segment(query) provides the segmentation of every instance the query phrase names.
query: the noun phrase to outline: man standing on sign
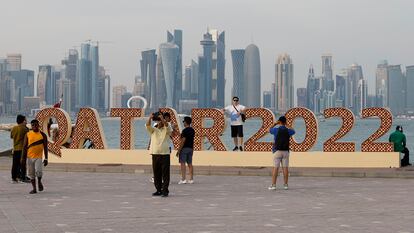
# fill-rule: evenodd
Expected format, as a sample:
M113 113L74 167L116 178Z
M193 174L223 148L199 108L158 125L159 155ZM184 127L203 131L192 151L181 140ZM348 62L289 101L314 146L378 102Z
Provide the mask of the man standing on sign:
M224 108L223 112L227 112L230 116L231 122L231 137L233 138L235 146L233 150L233 151L237 151L238 150L243 151L243 124L245 116L245 106L239 104L239 98L236 96L232 98L233 102L232 105L230 105Z
M42 165L47 166L48 164L48 142L46 134L40 131L39 126L39 120L32 120L31 123L32 130L27 133L24 139L22 157L22 164L25 164L27 159L28 173L32 184L33 190L29 194L33 194L37 193L36 186L36 176L38 180L38 185L39 191L43 191L44 187L41 181L42 177ZM45 157L42 163L43 152Z
M286 127L286 116L281 116L277 122L273 126L270 130L270 134L274 135L274 145L272 151L274 154L274 166L272 176L272 185L267 189L272 190L276 190L276 182L279 170L280 164L282 164L283 173L284 179L284 189L287 190L288 188L288 177L289 155L290 137L295 134L294 130ZM277 125L281 125L277 127Z

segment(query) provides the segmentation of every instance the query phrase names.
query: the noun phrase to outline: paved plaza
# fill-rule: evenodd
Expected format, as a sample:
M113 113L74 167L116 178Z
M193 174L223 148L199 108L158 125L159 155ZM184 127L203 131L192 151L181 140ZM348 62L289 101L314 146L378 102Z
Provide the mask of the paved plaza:
M197 176L194 184L177 185L178 175L173 175L169 198L151 197L154 188L147 174L46 172L44 179L45 191L34 195L29 195L30 184L11 184L9 171L0 171L0 232L65 232L69 233L102 232L269 232L414 232L414 207L413 202L414 180L406 179L307 177L292 177L290 181L290 190L267 191L271 177L255 176Z

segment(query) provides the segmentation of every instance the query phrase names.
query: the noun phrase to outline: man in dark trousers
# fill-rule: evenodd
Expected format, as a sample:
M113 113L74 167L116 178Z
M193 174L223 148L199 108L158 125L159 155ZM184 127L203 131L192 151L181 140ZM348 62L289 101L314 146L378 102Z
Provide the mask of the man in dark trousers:
M168 189L170 180L170 150L169 146L170 138L172 131L171 127L165 120L161 112L155 114L151 114L146 124L146 129L150 136L150 141L151 139L149 151L152 156L152 162L154 178L154 184L156 191L151 195L166 197L170 194ZM152 126L150 122L155 121L157 122L156 127Z
M185 128L183 130L181 134L181 138L180 145L177 151L177 157L179 157L179 162L181 166L181 175L182 177L178 184L193 184L193 167L192 163L193 153L195 130L191 127L192 120L191 117L186 116L183 121L184 125ZM190 179L186 181L186 163L187 163L189 170Z
M389 137L389 142L392 142L394 145L394 152L398 152L400 153L400 157L401 159L401 155L404 154L403 158L401 160L401 166L405 166L410 165L409 160L408 150L406 147L406 136L404 135L402 126L398 125L396 128L396 129Z
M276 190L276 182L279 170L280 165L282 165L284 180L284 189L287 190L288 188L288 177L289 155L290 137L295 134L294 130L286 127L286 120L285 116L281 116L277 122L273 126L270 130L270 132L274 137L274 145L272 151L274 154L274 166L272 176L272 185L267 189L272 190ZM280 125L277 127L275 126Z
M23 182L31 182L29 181L31 180L26 177L26 166L21 164L21 159L23 147L24 138L26 134L29 130L26 125L27 124L26 117L22 115L17 115L16 121L18 125L13 127L11 131L10 137L12 138L13 142L13 160L11 173L12 175L12 182L14 183L18 183L18 179Z

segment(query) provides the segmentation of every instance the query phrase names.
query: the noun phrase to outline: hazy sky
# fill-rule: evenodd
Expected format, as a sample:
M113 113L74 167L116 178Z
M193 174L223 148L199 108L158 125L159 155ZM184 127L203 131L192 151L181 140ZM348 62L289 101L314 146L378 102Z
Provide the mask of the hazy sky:
M3 0L1 5L2 11L0 15L0 57L6 57L6 53L23 53L23 68L37 70L39 64L59 64L69 49L79 45L87 39L113 42L100 44L100 61L108 70L111 76L113 85L123 84L132 87L134 76L140 72L138 65L141 51L148 48L158 48L159 44L166 41L166 30L183 29L183 65L187 64L201 52L200 40L207 27L226 31L226 93L231 93L232 81L232 65L230 49L244 48L253 41L260 49L262 80L262 91L267 90L274 79L274 65L278 55L285 52L291 55L294 65L295 88L306 86L306 80L309 64L313 64L318 76L321 72L321 54L332 53L334 62L334 74L355 62L362 65L364 77L368 80L369 92L374 93L376 63L385 58L391 64L414 65L414 17L413 13L414 1L408 0L273 0L266 1L216 0L167 0L163 1L119 0L73 0L69 1L53 0L19 0L7 1Z

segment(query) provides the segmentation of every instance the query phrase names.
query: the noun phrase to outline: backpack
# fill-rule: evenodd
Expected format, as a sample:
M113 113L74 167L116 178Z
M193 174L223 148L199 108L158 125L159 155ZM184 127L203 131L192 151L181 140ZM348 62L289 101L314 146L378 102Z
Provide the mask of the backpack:
M275 144L275 148L276 150L287 151L289 150L290 137L289 133L288 128L284 127L279 127L278 132L276 138Z

